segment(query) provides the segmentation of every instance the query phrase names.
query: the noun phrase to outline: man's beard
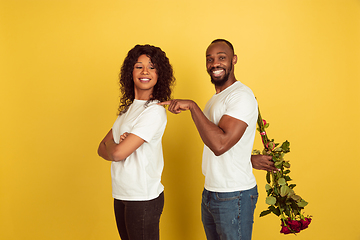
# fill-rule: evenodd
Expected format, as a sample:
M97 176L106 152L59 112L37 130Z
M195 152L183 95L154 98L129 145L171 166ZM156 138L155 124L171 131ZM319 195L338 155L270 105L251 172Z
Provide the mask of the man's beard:
M229 76L233 66L232 67L232 63L229 70L227 73L226 72L222 79L217 80L211 75L210 74L211 80L211 82L216 86L220 87L224 85L228 80ZM210 72L214 70L214 68L212 68ZM227 71L224 68L225 72Z

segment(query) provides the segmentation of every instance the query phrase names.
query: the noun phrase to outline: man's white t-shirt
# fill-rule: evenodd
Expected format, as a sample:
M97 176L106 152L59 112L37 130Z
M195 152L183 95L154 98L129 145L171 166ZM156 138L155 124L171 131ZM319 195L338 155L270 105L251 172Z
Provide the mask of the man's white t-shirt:
M205 190L216 192L228 192L248 190L256 186L256 181L252 171L251 156L255 135L258 112L258 106L254 95L250 88L237 81L219 93L214 95L207 103L204 110L204 113L208 119L217 125L222 117L222 116L227 115L240 120L244 122L248 125L242 137L235 145L222 155L216 156L205 144L203 154L202 171L205 176Z
M162 147L162 137L166 126L167 120L166 111L164 107L157 105L157 101L152 102L145 106L146 101L135 99L126 112L117 118L112 128L114 141L118 143L122 134L126 132L134 134L146 141L141 146L123 161L116 162L112 162L111 166L112 186L113 198L121 200L128 200L137 201L150 200L159 196L165 187L161 184L161 177L164 165Z

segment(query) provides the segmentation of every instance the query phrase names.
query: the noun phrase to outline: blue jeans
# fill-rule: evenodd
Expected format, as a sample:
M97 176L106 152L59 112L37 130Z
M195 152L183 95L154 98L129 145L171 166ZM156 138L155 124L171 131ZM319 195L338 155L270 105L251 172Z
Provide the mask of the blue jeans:
M201 206L202 220L207 239L208 240L250 240L252 236L253 217L258 197L257 185L253 188L245 191L227 192L211 192L204 189L202 196L202 202Z

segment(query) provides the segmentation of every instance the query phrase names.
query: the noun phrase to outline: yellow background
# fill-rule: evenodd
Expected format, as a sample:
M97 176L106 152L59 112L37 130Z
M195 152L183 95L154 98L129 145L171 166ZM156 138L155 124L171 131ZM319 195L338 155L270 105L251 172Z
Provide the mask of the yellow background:
M174 68L177 82L174 97L194 99L202 109L214 90L205 69L205 49L214 38L226 38L234 44L239 60L235 68L236 77L251 88L257 97L263 117L271 124L267 134L278 142L288 140L291 144L291 152L288 157L292 165L290 174L297 186L294 190L309 202L304 212L313 216L313 221L308 229L300 233L297 237L280 235L280 219L271 215L259 219L259 213L268 207L265 203L265 171L255 171L260 191L253 233L253 240L270 239L360 239L359 220L359 178L360 98L360 2L356 0L251 0L207 1L185 0L180 1L158 0L146 1L86 0L0 0L0 114L1 136L0 149L0 239L81 240L119 239L113 215L110 176L110 164L96 156L97 145L115 121L119 97L117 78L120 66L126 54L134 45L147 43L159 46L166 52ZM200 203L204 180L201 171L202 143L188 112L178 115L168 114L168 125L163 139L165 162L163 181L165 188L165 206L161 221L161 239L205 240L200 217ZM257 136L254 148L261 149L261 141Z

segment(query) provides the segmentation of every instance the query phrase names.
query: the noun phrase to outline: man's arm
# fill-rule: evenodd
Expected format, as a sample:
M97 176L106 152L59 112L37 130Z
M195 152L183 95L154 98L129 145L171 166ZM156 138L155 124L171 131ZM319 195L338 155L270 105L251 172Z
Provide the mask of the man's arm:
M176 114L180 113L181 111L190 110L192 118L196 126L201 138L205 145L209 147L213 153L217 156L221 155L227 151L237 143L241 138L247 128L247 124L244 122L235 118L225 115L221 118L218 125L216 125L209 120L203 113L202 111L194 101L190 100L180 100L176 99L176 100L167 101L159 104L162 105L169 105L168 110L173 113Z

